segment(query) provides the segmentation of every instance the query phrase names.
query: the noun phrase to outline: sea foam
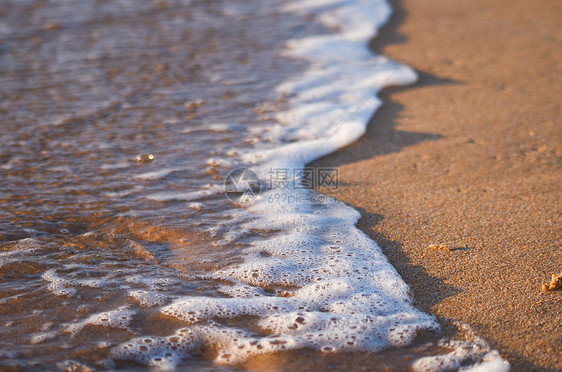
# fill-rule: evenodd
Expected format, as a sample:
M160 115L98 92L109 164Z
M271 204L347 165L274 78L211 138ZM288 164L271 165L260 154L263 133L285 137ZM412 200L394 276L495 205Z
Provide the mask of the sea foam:
M240 362L253 355L299 348L310 348L326 352L347 351L379 351L389 347L409 345L420 329L438 329L435 318L414 308L407 286L384 255L378 245L355 227L360 213L340 202L312 202L317 192L303 188L282 190L286 198L271 198L281 190L264 190L244 211L250 217L238 228L242 231L279 231L271 236L255 242L243 252L245 262L225 267L211 274L207 278L229 283L220 287L221 297L189 296L177 298L159 308L162 314L180 319L189 325L170 336L135 338L113 349L113 358L132 360L149 366L171 367L206 345L218 350L216 362L230 364ZM290 109L274 114L277 123L264 128L261 135L280 144L265 150L258 147L239 158L264 181L272 169L302 168L308 163L354 141L364 134L370 118L382 102L375 96L384 86L413 83L417 75L411 68L372 54L367 44L392 11L385 0L311 0L288 2L283 11L314 17L333 32L288 41L284 54L288 57L309 61L307 72L282 83L276 92L287 97ZM220 321L245 316L258 320L247 329L228 326ZM437 364L432 358L418 362L419 369L431 368ZM459 359L451 355L447 363L455 366ZM158 199L170 199L178 196L159 195Z
M135 360L144 364L168 366L175 363L199 345L210 344L219 349L217 363L236 363L254 354L307 347L329 352L345 350L381 350L390 346L401 346L410 343L418 330L438 327L433 317L419 311L412 306L408 288L375 243L355 227L359 213L341 203L308 203L316 193L308 189L284 190L291 197L282 202L271 202L272 190L266 191L245 210L254 217L240 227L243 231L261 230L278 231L282 233L255 243L244 252L244 263L224 268L209 276L232 283L219 289L226 296L217 298L191 296L177 299L159 310L163 313L194 325L167 338L138 338L114 349L114 357ZM306 73L280 85L277 93L289 96L290 109L276 114L277 124L265 128L265 135L285 144L266 151L258 149L241 157L264 180L271 168L298 168L359 138L365 131L369 119L381 102L374 94L387 85L413 83L417 75L410 68L371 54L367 46L369 40L390 15L390 9L385 1L293 1L284 7L285 11L314 16L335 32L288 41L284 54L289 57L307 60L311 65ZM254 316L263 334L224 326L214 319L236 318L241 316Z

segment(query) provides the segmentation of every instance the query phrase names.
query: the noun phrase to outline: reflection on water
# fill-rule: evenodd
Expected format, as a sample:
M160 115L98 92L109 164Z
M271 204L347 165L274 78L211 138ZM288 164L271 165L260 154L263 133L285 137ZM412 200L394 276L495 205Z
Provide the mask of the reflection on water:
M172 334L180 322L160 315L154 307L180 295L217 296L218 282L198 279L199 275L240 260L239 250L245 243L243 238L235 244L221 244L222 238L241 218L224 195L205 192L220 186L240 152L232 148L250 149L258 139L247 129L264 121L264 107L275 107L274 87L299 69L297 63L284 60L277 54L286 39L312 28L293 16L278 13L279 1L75 1L13 1L4 1L0 13L0 116L1 120L0 155L0 324L3 329L0 339L0 365L41 368L75 360L96 368L113 366L108 359L110 348L135 336Z

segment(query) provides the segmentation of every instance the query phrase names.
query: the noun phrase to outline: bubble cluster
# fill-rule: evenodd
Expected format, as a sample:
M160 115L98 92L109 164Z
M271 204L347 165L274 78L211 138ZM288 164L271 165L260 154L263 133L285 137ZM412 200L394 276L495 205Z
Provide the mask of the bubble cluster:
M283 232L273 237L257 240L243 252L245 259L243 263L228 266L213 273L208 278L231 283L219 285L218 291L226 297L188 296L176 298L159 309L162 314L179 319L190 325L179 335L151 340L149 348L140 338L119 346L116 357L134 360L143 364L174 363L191 355L205 344L218 349L217 363L235 363L255 354L306 347L328 352L360 350L378 351L391 346L403 346L410 343L419 329L437 328L436 320L412 307L407 287L374 242L354 227L359 214L342 203L325 209L321 215L317 214L317 209L304 206L294 207L291 213L279 216L269 214L247 222L245 228L249 230L271 228ZM229 327L224 320L251 316L247 330ZM259 201L248 210L263 208ZM259 330L258 335L249 329Z
M482 371L507 372L511 368L507 361L503 360L497 351L491 349L487 343L479 337L465 324L460 324L460 328L468 334L469 340L451 340L443 339L439 341L439 346L452 351L442 355L431 356L418 359L412 366L414 371L419 372L441 372L454 370L471 372Z
M327 352L354 350L378 351L391 346L403 346L411 342L419 329L438 328L434 318L412 307L408 288L375 243L355 227L360 213L340 203L317 202L313 203L291 201L315 200L316 192L300 188L283 190L290 198L270 198L277 190L263 190L253 203L245 207L243 221L236 231L218 235L225 241L235 244L238 237L257 231L277 232L256 240L243 251L244 262L223 267L206 277L222 284L218 289L222 297L192 296L178 297L160 308L161 314L179 319L188 324L181 334L163 338L136 339L117 348L116 356L149 365L172 364L190 355L203 345L211 345L218 350L217 363L235 363L255 354L306 347ZM241 161L251 167L261 179L266 179L270 169L302 168L307 163L353 141L362 135L373 112L381 103L374 95L385 85L410 83L416 80L415 71L371 54L367 46L377 26L383 25L391 12L385 0L324 0L286 2L284 10L305 15L313 15L334 32L291 40L284 53L292 57L308 61L311 66L305 74L286 81L278 87L278 93L287 97L288 109L273 115L277 120L262 135L281 145L267 148L256 146L251 152L241 151ZM243 330L226 324L240 318L249 319ZM256 108L261 113L268 110L266 106ZM217 159L210 159L208 164L217 164ZM160 195L161 200L173 197Z
M158 292L142 290L129 290L129 296L133 297L137 301L144 307L150 307L163 304L168 301L170 297Z
M112 354L113 358L124 360L134 360L144 365L165 368L173 368L181 359L185 358L188 352L194 349L198 346L198 336L196 330L184 329L179 329L173 336L165 337L142 337L134 339L113 349Z
M80 321L65 326L65 331L74 334L79 333L86 325L94 325L115 328L128 329L129 324L136 313L135 311L131 310L126 306L123 306L115 310L94 314Z
M71 281L63 278L57 275L55 269L49 269L41 276L44 280L49 282L48 289L50 291L54 294L58 296L66 296L71 297L76 293L76 289L71 287L74 283Z

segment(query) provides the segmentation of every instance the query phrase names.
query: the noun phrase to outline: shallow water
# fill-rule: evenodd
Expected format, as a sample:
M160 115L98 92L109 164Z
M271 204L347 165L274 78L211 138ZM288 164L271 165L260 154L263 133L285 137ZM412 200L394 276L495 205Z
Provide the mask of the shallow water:
M308 26L292 16L277 13L276 2L126 2L77 2L5 1L1 16L0 86L2 126L0 165L0 237L2 242L0 322L3 326L1 363L26 367L37 364L50 366L82 355L89 366L106 358L111 346L139 334L166 334L166 321L157 327L145 320L156 312L142 306L142 293L217 295L215 283L197 279L195 275L240 259L235 249L216 248L222 233L216 222L233 220L225 210L233 206L222 194L206 198L195 194L193 199L203 203L153 200L163 193L185 194L204 190L208 185L222 184L226 168L220 164L229 160L234 143L251 148L255 139L245 128L265 121L255 113L261 103L276 99L272 88L298 69L298 64L279 57L276 52L288 37L306 31ZM86 331L67 333L68 326L103 311L111 311L126 304L135 308L135 319L128 329L88 326ZM210 236L209 227L215 227L214 236Z
M26 369L63 369L77 365L94 369L187 366L198 369L279 368L298 369L335 365L348 369L405 368L416 359L448 348L434 343L409 345L418 330L437 330L435 319L414 309L407 288L375 244L353 227L358 213L303 186L303 179L272 178L290 186L285 191L261 188L262 195L251 203L233 204L224 193L224 179L233 168L251 167L264 183L273 171L302 169L308 161L330 152L360 136L379 101L372 94L384 85L412 82L416 74L359 46L389 15L384 1L362 4L374 14L372 28L352 2L296 3L245 1L55 1L7 1L0 11L0 111L2 128L0 162L0 326L0 365ZM356 27L341 34L342 21ZM333 50L347 51L335 60Z

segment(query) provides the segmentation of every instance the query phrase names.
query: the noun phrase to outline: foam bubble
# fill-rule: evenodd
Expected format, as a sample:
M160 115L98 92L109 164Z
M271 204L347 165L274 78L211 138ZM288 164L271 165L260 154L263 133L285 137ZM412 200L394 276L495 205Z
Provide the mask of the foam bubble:
M412 367L417 372L427 372L425 371L437 372L455 370L469 372L505 372L509 371L510 367L509 363L501 358L498 352L491 349L487 343L479 337L465 324L461 324L461 328L468 333L470 340L449 340L443 339L439 341L438 345L451 350L448 354L425 357L417 360Z
M139 302L142 306L149 307L165 304L164 303L169 300L169 297L160 293L148 291L140 290L129 290L129 295Z
M132 360L144 365L159 367L163 369L171 369L184 358L188 355L188 352L195 349L198 345L196 342L198 337L197 330L185 329L179 329L173 336L165 337L142 337L134 339L127 343L122 344L112 350L112 357L116 359L127 360Z
M55 269L49 269L42 275L42 279L49 282L48 290L58 296L65 296L72 297L77 291L76 287L78 286L94 288L104 288L108 286L112 283L106 279L101 279L83 278L79 279L73 278L71 279L60 276ZM74 263L64 265L64 269L72 269L80 267L81 269L84 265Z
M39 333L32 336L30 340L31 345L32 344L37 344L46 341L46 340L55 338L58 334L55 332L42 332L44 333Z
M204 208L202 203L197 202L193 202L188 204L188 208L195 210L202 210Z
M94 314L85 319L75 323L66 325L65 331L70 333L75 334L82 330L87 325L94 325L115 328L128 329L129 324L136 312L132 310L131 311L127 305L114 310Z
M47 289L57 296L66 296L71 297L76 293L76 289L69 287L74 283L57 275L55 269L48 269L42 276L43 279L49 282Z
M127 283L141 284L145 286L151 290L161 290L171 286L177 286L180 282L176 279L169 277L148 277L137 275L133 275L126 278Z

